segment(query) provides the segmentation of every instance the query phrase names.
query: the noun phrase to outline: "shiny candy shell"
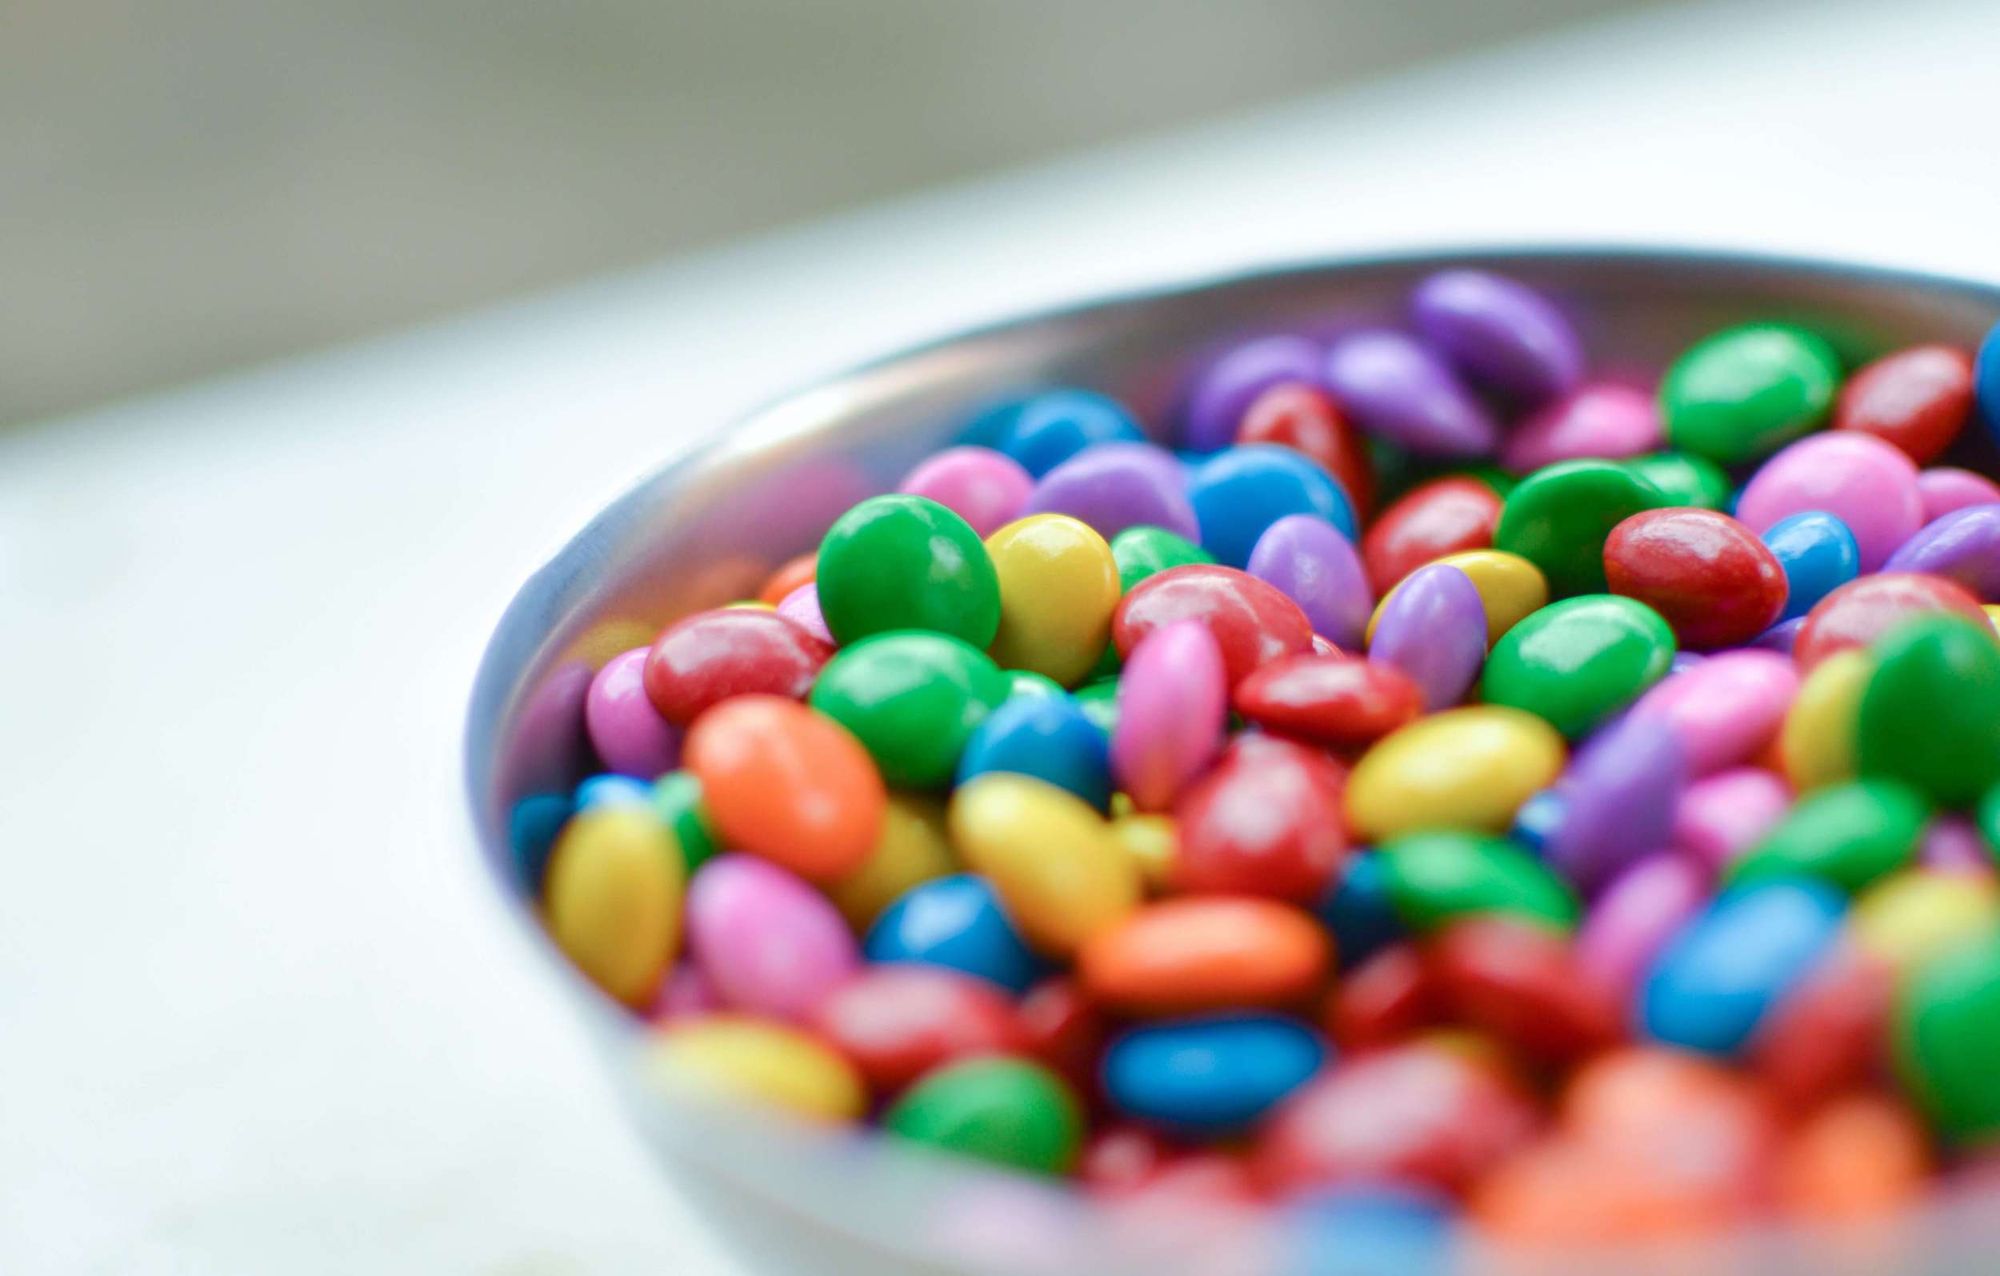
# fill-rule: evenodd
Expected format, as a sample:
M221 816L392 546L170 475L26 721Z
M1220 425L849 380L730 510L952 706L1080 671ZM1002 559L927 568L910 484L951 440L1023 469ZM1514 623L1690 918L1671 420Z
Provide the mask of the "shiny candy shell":
M1246 735L1235 739L1216 768L1184 792L1173 810L1181 840L1169 881L1174 890L1188 893L1251 894L1311 905L1322 896L1348 849L1341 807L1342 768L1313 749L1277 738Z
M967 445L945 449L929 457L912 469L899 484L899 492L931 499L956 513L982 538L1021 515L1034 486L1034 480L1015 460L991 448Z
M1833 428L1869 434L1893 445L1921 466L1943 452L1956 438L1972 414L1974 394L1972 353L1956 347L1935 344L1915 346L1888 354L1860 368L1842 388L1835 410Z
M706 863L688 886L686 912L689 948L705 979L728 1006L776 1019L800 1022L857 969L858 949L845 921L826 898L796 876L768 862L744 855L724 854Z
M1258 667L1283 656L1311 650L1312 626L1297 605L1276 588L1237 569L1197 564L1167 569L1145 580L1126 594L1114 615L1112 633L1121 656L1129 659L1139 642L1156 629L1177 620L1194 620L1207 629L1221 650L1227 678L1232 686Z
M1369 641L1369 659L1401 669L1417 685L1427 710L1436 711L1458 705L1477 679L1486 654L1486 622L1481 596L1468 575L1456 567L1433 563L1412 573L1385 599Z
M1833 653L1871 644L1911 617L1937 613L1955 613L1985 624L1987 620L1977 598L1952 581L1918 573L1884 573L1864 576L1832 591L1807 614L1794 646L1794 657L1801 669L1809 671Z
M1086 804L1068 792L1029 777L996 773L978 776L954 791L947 814L952 840L969 868L989 880L1030 944L1052 955L1069 956L1093 935L1136 908L1143 891L1138 868L1111 837L1105 822Z
M1559 783L1564 802L1561 820L1544 841L1542 857L1569 881L1591 892L1641 855L1669 846L1675 807L1688 776L1687 751L1673 728L1663 721L1633 714L1591 736Z
M1790 619L1803 616L1831 591L1856 578L1860 571L1859 548L1853 534L1837 516L1823 511L1808 511L1783 518L1765 530L1760 537L1777 559L1786 579L1786 600L1780 619Z
M1408 335L1388 330L1370 330L1342 337L1329 350L1323 372L1326 387L1364 430L1419 456L1474 457L1490 455L1498 441L1498 429L1492 416L1458 379L1439 355Z
M1080 1148L1084 1127L1083 1112L1069 1085L1048 1069L1023 1059L995 1056L961 1060L934 1070L910 1087L883 1115L883 1129L896 1138L1032 1173L1062 1174L1071 1168Z
M1089 446L1115 442L1144 442L1144 433L1123 406L1106 395L1084 389L1057 388L1028 395L1000 409L992 424L997 427L992 444L1020 464L1031 476L1040 477Z
M838 519L822 541L816 571L817 597L830 631L843 646L875 633L901 629L923 629L951 635L982 649L992 640L1000 622L1001 599L998 577L980 537L962 517L937 502L918 496L898 494L872 497L857 504Z
M1028 775L1067 790L1100 810L1108 808L1111 790L1111 773L1106 736L1067 695L1009 699L975 729L958 763L957 783L961 785L982 774L1000 772ZM1219 657L1216 662L1219 684Z
M1148 904L1092 938L1079 953L1077 969L1085 991L1100 1004L1115 1012L1131 1015L1169 1015L1252 1006L1283 1006L1313 995L1330 968L1332 953L1327 936L1309 915L1287 904L1262 899L1191 896Z
M1391 665L1350 656L1313 654L1287 657L1263 667L1238 684L1233 699L1235 710L1248 720L1274 732L1341 749L1363 748L1418 717L1423 707L1421 691L1405 672Z
M1103 1084L1108 1101L1122 1116L1165 1130L1209 1137L1246 1128L1314 1075L1328 1056L1324 1043L1304 1025L1279 1016L1250 1014L1209 1016L1158 1023L1130 1030L1110 1043L1103 1060Z
M1823 339L1800 328L1777 324L1748 324L1713 333L1686 351L1668 370L1660 390L1666 431L1674 446L1724 464L1734 464L1763 456L1825 421L1841 379L1838 356Z
M2000 938L1988 937L1984 941L1949 951L1917 970L1899 989L1894 1012L1894 1053L1898 1075L1937 1129L1960 1143L1984 1142L2000 1131L2000 1089L1992 1082L2000 1067Z
M1365 567L1377 593L1385 594L1406 576L1425 564L1459 552L1490 548L1502 509L1502 498L1484 482L1469 477L1447 477L1419 485L1389 506L1369 528L1361 543Z
M642 648L613 657L590 682L585 701L585 724L593 749L611 771L649 780L677 766L681 741L680 732L663 719L646 694L643 676L648 651Z
M987 980L1013 992L1023 991L1039 976L1041 965L1024 943L991 884L972 874L955 874L922 882L908 890L878 917L865 936L864 953L870 963L908 962L952 968Z
M1427 345L1441 353L1467 378L1525 404L1539 403L1574 389L1583 372L1582 346L1567 317L1545 297L1517 281L1482 270L1451 270L1432 275L1416 286L1410 305L1415 326Z
M1955 616L1931 616L1909 621L1891 631L1872 651L1876 665L1861 696L1857 722L1857 759L1862 775L1893 777L1909 784L1942 806L1967 807L2000 781L2000 645L1989 622Z
M1635 600L1611 595L1587 595L1552 604L1517 624L1495 645L1485 665L1481 694L1490 704L1510 706L1536 714L1571 738L1583 735L1628 704L1666 674L1676 647L1670 627L1654 610Z
M1112 443L1086 448L1041 477L1021 509L1023 515L1060 514L1082 521L1108 540L1134 526L1153 526L1190 539L1199 535L1195 513L1186 493L1186 479L1180 462L1166 450L1147 443Z
M1793 662L1776 652L1748 650L1720 653L1653 686L1632 709L1631 716L1659 721L1675 732L1692 775L1704 775L1750 761L1775 739L1799 691L1799 677Z
M1204 367L1190 388L1183 416L1183 445L1197 453L1215 452L1235 440L1250 405L1275 385L1319 383L1323 353L1319 345L1301 335L1277 334L1253 339L1226 350Z
M1536 715L1490 704L1455 710L1418 719L1382 739L1365 753L1347 781L1347 813L1359 838L1378 840L1429 829L1506 830L1519 806L1532 794L1555 781L1567 753L1560 736Z
M1662 849L1637 860L1606 884L1593 902L1575 938L1576 961L1585 979L1607 992L1620 1005L1628 1004L1635 987L1662 947L1708 899L1709 874L1690 857Z
M1086 524L1062 514L1034 514L1010 524L987 538L986 548L999 579L1001 602L1000 624L989 651L1001 667L1036 671L1067 687L1087 675L1109 641L1111 617L1120 600L1118 570L1107 541Z
M1617 459L1637 456L1660 448L1663 437L1658 407L1652 396L1630 386L1613 383L1585 384L1549 403L1528 417L1508 437L1500 453L1505 467L1519 474L1561 461L1592 458Z
M1478 590L1486 622L1486 638L1489 646L1521 620L1549 603L1548 584L1537 567L1517 555L1490 549L1460 551L1437 558L1432 565L1453 567L1463 572ZM1367 636L1371 642L1383 611L1397 591L1393 588L1371 616Z
M1760 534L1788 516L1815 510L1834 514L1853 532L1859 551L1861 572L1877 572L1896 549L1922 526L1924 514L1915 465L1897 448L1867 434L1832 431L1795 442L1764 463L1739 493L1736 511L1742 522Z
M1922 470L1918 477L1919 491L1923 498L1926 521L1933 521L1952 511L1971 505L2000 503L2000 484L1985 476L1962 468L1940 466Z
M1349 538L1326 521L1311 515L1288 515L1271 524L1258 539L1245 567L1249 574L1275 586L1298 604L1315 631L1343 649L1358 646L1372 606L1372 595L1360 557Z
M1157 527L1135 526L1120 532L1111 538L1110 545L1118 570L1122 594L1131 592L1139 583L1168 568L1193 564L1214 564L1214 557L1188 539Z
M573 817L557 839L547 867L542 897L550 931L560 949L589 977L615 999L636 1007L649 1001L678 949L680 939L683 880L682 857L669 832L642 806L611 805L582 812Z
M1604 544L1604 564L1609 591L1645 602L1667 620L1680 644L1703 649L1737 645L1754 637L1779 619L1787 598L1788 582L1777 557L1745 525L1721 513L1698 509L1662 509L1634 514L1614 528Z
M1304 380L1274 383L1253 399L1244 411L1234 440L1237 444L1266 443L1292 448L1319 464L1339 484L1353 503L1357 514L1365 517L1373 507L1375 488L1374 469L1363 437L1332 397L1316 385Z
M1663 493L1629 467L1612 461L1582 460L1553 464L1528 476L1508 494L1493 533L1492 546L1527 559L1543 573L1555 595L1602 593L1606 582L1605 546L1614 529L1628 517L1669 503Z
M1481 834L1449 831L1407 835L1386 842L1376 849L1385 876L1387 892L1400 921L1421 935L1468 916L1503 912L1562 930L1573 928L1580 910L1575 894L1544 865L1505 839Z
M1352 504L1336 482L1315 462L1292 449L1268 444L1248 444L1230 448L1202 461L1189 476L1188 496L1199 524L1201 545L1225 566L1244 567L1259 537L1278 519L1297 513L1323 518L1349 538L1358 532Z
M878 841L862 865L827 885L827 894L857 932L864 932L890 905L916 885L951 874L956 866L945 835L943 802L929 795L893 794L888 799Z
M799 1029L750 1016L709 1015L673 1022L650 1043L646 1064L649 1074L666 1084L692 1087L783 1111L795 1117L842 1124L860 1118L867 1104L866 1087L854 1066L834 1050Z
M1468 918L1449 925L1425 943L1424 962L1432 987L1453 1021L1481 1028L1536 1059L1566 1063L1602 1049L1621 1039L1620 1004L1600 985L1589 981L1568 937L1528 921L1498 915Z
M695 614L671 625L654 644L644 663L645 690L655 708L669 721L685 727L708 708L734 695L763 694L803 700L834 648L779 614L759 610L727 608Z
M867 968L823 999L813 1011L810 1026L858 1067L878 1094L894 1094L936 1067L965 1057L1016 1052L1025 1046L1025 1037L1009 999L989 982L941 967L887 965Z
M1140 811L1165 811L1184 787L1206 768L1220 749L1227 721L1228 697L1222 653L1208 629L1193 620L1179 620L1153 630L1130 652L1119 682L1120 712L1110 745L1110 763L1119 785Z
M2000 600L2000 503L1972 506L1949 513L1922 528L1891 556L1883 570L1893 572L1918 572L1953 580L1988 604Z
M886 781L902 787L933 788L949 782L974 731L1009 695L1010 681L986 654L959 640L935 632L905 631L875 635L842 649L824 668L811 693L811 706L847 732L865 748Z
M1853 894L1910 863L1931 811L1919 793L1892 780L1866 779L1819 789L1803 797L1774 829L1727 869L1726 880L1733 884L1783 877L1811 876Z

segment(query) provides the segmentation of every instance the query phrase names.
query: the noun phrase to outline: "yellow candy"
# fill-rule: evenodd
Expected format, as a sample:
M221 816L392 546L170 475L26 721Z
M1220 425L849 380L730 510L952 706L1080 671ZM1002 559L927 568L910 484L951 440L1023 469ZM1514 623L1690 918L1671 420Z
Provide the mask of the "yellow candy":
M1779 760L1786 779L1799 792L1851 779L1857 774L1855 734L1860 702L1874 664L1864 650L1851 648L1826 658L1805 678L1786 717L1779 739Z
M1500 550L1484 549L1458 552L1440 557L1435 562L1457 567L1467 575L1479 593L1487 622L1487 640L1489 645L1530 614L1547 604L1549 596L1546 579L1536 565L1517 555ZM1372 644L1376 625L1388 600L1401 587L1400 583L1380 600L1367 626L1365 641Z
M1538 716L1504 706L1480 706L1453 710L1420 719L1393 732L1372 746L1353 769L1345 792L1349 819L1360 838L1373 841L1422 830L1450 829L1504 832L1523 801L1558 778L1567 755L1562 736Z
M989 772L959 787L951 797L948 818L952 841L967 867L987 878L1030 945L1052 955L1069 956L1092 935L1134 908L1142 898L1140 867L1091 807L1069 792L1028 776Z
M891 902L916 885L954 872L956 867L946 838L944 806L940 800L924 795L892 794L885 810L881 834L873 851L861 867L826 889L829 896L855 930L864 931Z
M1984 604L1983 609L1998 635L2000 635L2000 604Z
M1105 539L1083 522L1065 515L1040 514L1017 520L996 531L984 541L999 578L1002 609L998 632L988 651L1003 668L1036 671L1067 687L1079 681L1096 665L1109 640L1111 618L1121 596L1117 566Z
M761 600L749 599L727 603L724 609L742 609L775 611L775 605Z
M1901 971L1908 971L1953 946L1991 934L2000 921L2000 891L1991 879L1974 873L1913 869L1886 879L1857 898L1849 914L1849 928L1855 945Z
M1178 837L1175 822L1171 817L1154 814L1131 814L1112 819L1110 826L1111 834L1127 856L1138 866L1145 885L1155 893L1165 890L1169 872L1178 847Z
M560 948L588 976L614 998L631 1005L643 1005L653 994L680 941L684 859L673 835L648 807L612 805L581 811L565 827L552 850L545 876L545 908L550 932Z
M861 1117L867 1100L864 1082L856 1069L844 1057L807 1034L782 1024L746 1016L715 1015L676 1024L657 1034L650 1047L646 1070L660 1083L690 1085L818 1121L847 1122Z

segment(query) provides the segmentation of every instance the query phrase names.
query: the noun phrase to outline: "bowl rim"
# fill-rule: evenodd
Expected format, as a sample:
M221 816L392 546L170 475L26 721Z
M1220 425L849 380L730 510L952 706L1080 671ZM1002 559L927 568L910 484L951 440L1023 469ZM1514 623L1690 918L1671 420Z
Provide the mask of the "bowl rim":
M708 438L671 452L622 489L542 560L515 590L487 632L466 704L461 748L463 812L487 884L515 916L522 939L535 948L603 1044L635 1045L650 1031L645 1023L587 980L556 948L527 897L509 875L505 828L490 831L485 818L501 726L515 709L513 679L532 662L545 633L523 652L521 638L564 584L590 569L591 547L607 538L662 483L684 479L773 447L788 435L756 427L779 420L787 407L819 392L947 350L1048 325L1310 276L1388 269L1482 268L1503 271L1510 266L1593 265L1729 269L1938 294L2000 311L2000 282L1878 262L1754 249L1636 242L1566 241L1488 244L1470 241L1365 252L1291 256L1199 271L998 315L813 376L734 412ZM1904 1222L1954 1204L1948 1192L1933 1191L1896 1220ZM1720 1234L1729 1241L1794 1230L1792 1224L1761 1222ZM1558 1246L1549 1256L1566 1259L1592 1252L1586 1247ZM967 1164L969 1176L1016 1177ZM1057 1184L1067 1194L1089 1204L1069 1183Z

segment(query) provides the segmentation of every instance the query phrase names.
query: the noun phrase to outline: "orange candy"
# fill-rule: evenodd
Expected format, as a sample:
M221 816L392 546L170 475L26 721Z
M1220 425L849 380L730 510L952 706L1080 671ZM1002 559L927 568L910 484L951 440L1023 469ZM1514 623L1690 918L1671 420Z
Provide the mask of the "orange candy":
M816 577L817 550L796 556L778 567L765 580L758 593L758 600L775 606L800 586L814 581Z
M1857 1092L1832 1101L1799 1125L1782 1149L1776 1168L1776 1192L1780 1206L1794 1214L1822 1221L1845 1221L1881 1215L1909 1202L1923 1192L1931 1167L1925 1130L1904 1105L1886 1096Z
M838 724L800 703L776 696L751 695L732 698L704 712L687 732L682 763L699 778L705 806L723 841L737 849L762 856L812 881L827 882L851 873L867 860L880 835L887 799L881 776L864 748Z
M1324 931L1304 911L1276 901L1244 897L1211 896L1181 898L1146 905L1091 938L1078 953L1078 972L1085 991L1103 1006L1127 1014L1177 1014L1236 1007L1281 1005L1311 996L1323 981L1331 963L1333 949Z

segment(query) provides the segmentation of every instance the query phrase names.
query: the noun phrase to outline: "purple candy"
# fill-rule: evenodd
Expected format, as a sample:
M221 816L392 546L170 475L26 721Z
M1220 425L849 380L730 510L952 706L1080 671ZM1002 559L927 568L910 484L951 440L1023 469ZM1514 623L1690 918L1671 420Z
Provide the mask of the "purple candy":
M584 708L586 729L593 746L609 771L650 781L679 765L680 731L661 716L644 691L642 674L648 648L637 648L614 657L594 677L588 687Z
M1924 527L1891 556L1883 570L1889 572L1919 572L1945 577L1960 584L1986 602L2000 601L2000 504L1980 504L1951 512Z
M1926 829L1919 847L1918 860L1924 867L1943 871L1966 872L1989 875L1993 872L1993 859L1975 825L1963 816L1947 814L1934 819Z
M1539 293L1513 280L1481 271L1455 270L1432 275L1420 284L1412 297L1412 316L1419 334L1469 379L1528 404L1537 404L1573 390L1583 374L1583 355L1579 339L1565 316Z
M1717 772L1688 786L1675 812L1673 844L1696 859L1717 874L1776 825L1789 809L1793 798L1785 782L1769 771L1753 766Z
M1358 650L1374 603L1360 558L1352 542L1328 521L1309 514L1292 514L1278 519L1260 535L1245 566L1249 574L1274 586L1298 604L1317 633L1345 650Z
M1456 378L1441 358L1412 338L1393 331L1379 330L1353 334L1338 341L1326 357L1325 374L1326 387L1363 429L1420 455L1447 457L1485 456L1495 450L1499 429L1489 413Z
M1169 451L1144 443L1110 443L1090 447L1053 468L1038 481L1021 511L1024 515L1051 513L1068 515L1086 523L1107 539L1134 525L1156 526L1194 542L1199 536L1198 522L1187 495L1184 466Z
M1780 653L1789 656L1794 652L1798 634L1806 621L1806 616L1799 616L1778 623L1751 640L1750 646Z
M1686 759L1676 731L1665 720L1633 714L1597 732L1580 751L1557 786L1566 803L1566 814L1543 848L1544 858L1581 890L1589 894L1640 855L1670 845L1676 806L1687 778Z
M1708 874L1692 859L1670 852L1660 852L1638 860L1608 883L1596 900L1576 934L1574 950L1579 971L1622 1003L1627 1000L1659 950L1708 899Z
M1317 344L1296 335L1278 335L1252 340L1225 353L1201 373L1190 392L1184 414L1183 447L1196 452L1213 452L1233 443L1245 411L1258 396L1274 385L1290 382L1320 383L1323 353Z
M1454 566L1434 562L1407 576L1384 601L1368 652L1369 658L1398 667L1415 681L1422 693L1427 713L1458 705L1477 678L1486 656L1486 627L1481 596L1466 573Z

